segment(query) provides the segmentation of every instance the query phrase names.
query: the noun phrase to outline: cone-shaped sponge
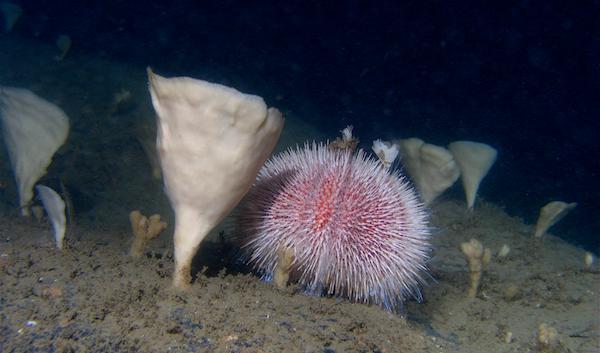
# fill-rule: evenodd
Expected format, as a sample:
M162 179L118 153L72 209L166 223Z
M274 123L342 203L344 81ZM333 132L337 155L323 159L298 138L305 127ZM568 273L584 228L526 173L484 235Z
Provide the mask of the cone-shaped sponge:
M536 226L534 236L538 238L542 237L548 229L559 221L568 213L577 206L577 203L567 203L560 201L553 201L541 208L539 217Z
M55 236L56 245L59 250L63 250L63 240L65 235L66 229L65 203L59 195L52 189L43 185L37 185L36 189L45 209L53 228Z
M201 241L238 203L253 183L259 170L275 146L283 127L283 119L280 112L273 108L268 109L261 97L245 94L228 87L185 77L166 79L148 70L150 89L153 104L158 116L157 150L159 154L166 191L176 215L174 240L175 248L175 271L173 283L175 287L184 288L188 286L191 279L190 271L191 261Z
M5 27L6 32L10 32L20 17L22 13L22 9L19 5L9 2L0 2L0 13L3 15Z
M455 183L459 176L460 172L450 152L442 147L426 143L418 138L411 138L395 141L400 147L402 155L402 162L418 190L424 203L429 203Z
M487 174L497 158L497 151L492 147L486 144L469 141L457 141L449 144L449 149L453 155L455 160L459 167L469 210L473 208L478 189L481 182Z
M3 135L8 152L18 188L22 215L29 215L28 205L33 196L33 186L45 172L56 150L65 142L69 129L69 120L65 113L57 106L39 97L30 91L25 89L5 87L0 86L0 120L2 124Z

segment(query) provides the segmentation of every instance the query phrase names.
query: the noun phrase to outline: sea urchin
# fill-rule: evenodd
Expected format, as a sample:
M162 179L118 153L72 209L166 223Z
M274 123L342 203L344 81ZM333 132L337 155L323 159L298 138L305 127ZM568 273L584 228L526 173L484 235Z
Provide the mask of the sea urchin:
M415 192L406 180L399 173L386 170L379 161L369 157L361 150L357 153L331 149L321 145L312 144L284 152L274 157L264 165L240 210L239 223L239 235L247 261L270 279L277 265L279 249L289 249L293 253L292 276L300 286L313 293L348 297L352 301L374 303L390 309L397 307L408 295L418 296L430 246L426 213Z

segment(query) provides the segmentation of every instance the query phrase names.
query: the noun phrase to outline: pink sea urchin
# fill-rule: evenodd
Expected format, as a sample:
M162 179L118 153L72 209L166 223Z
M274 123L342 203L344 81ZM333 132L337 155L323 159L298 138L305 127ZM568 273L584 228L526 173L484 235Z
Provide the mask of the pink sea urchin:
M418 287L421 282L430 246L425 212L416 194L405 179L396 172L387 171L380 162L365 155L363 151L356 153L330 149L325 146L313 144L283 152L268 161L259 173L257 180L242 206L240 214L240 238L248 261L268 278L272 275L277 265L279 249L290 249L294 255L292 270L299 285L309 291L347 297L352 301L373 303L393 309L409 295L419 295Z

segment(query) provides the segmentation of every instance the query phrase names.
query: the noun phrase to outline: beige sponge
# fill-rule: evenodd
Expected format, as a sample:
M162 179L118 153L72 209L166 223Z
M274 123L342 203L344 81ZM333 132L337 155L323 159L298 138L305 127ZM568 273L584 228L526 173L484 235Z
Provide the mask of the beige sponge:
M276 267L273 276L273 280L277 288L283 291L287 286L294 261L295 258L293 250L289 248L280 248L277 253L278 258Z
M558 331L554 327L550 326L545 323L541 323L538 329L537 344L537 352L543 353L564 352L563 348L559 338Z
M454 184L458 178L460 174L459 170L450 152L442 147L426 143L422 140L417 138L411 138L393 141L399 145L401 154L401 160L408 174L413 181L421 196L422 200L426 203L430 203L448 188Z
M50 163L54 154L65 141L69 131L69 120L65 113L57 106L39 97L29 90L17 88L5 87L0 86L0 119L4 140L6 145L17 184L20 202L21 214L25 216L30 214L28 206L33 196L33 188L36 182L46 173L46 169Z
M468 242L461 243L460 249L466 258L470 272L470 286L467 293L468 297L475 298L477 294L484 268L489 264L491 257L491 249L483 247L482 243L475 239L472 239Z
M162 170L166 193L175 212L175 270L173 283L176 288L187 288L191 280L191 261L203 239L239 202L253 183L259 170L275 146L283 127L283 117L277 109L267 107L262 98L242 93L232 88L187 77L167 78L159 76L148 70L152 102L158 116L157 127L157 148Z
M548 229L559 221L567 214L573 209L577 206L577 203L567 203L560 201L553 201L541 208L540 213L538 220L536 224L534 235L537 238L541 238L545 234Z
M149 241L155 238L167 227L167 223L161 221L161 215L155 214L148 218L139 211L135 210L130 213L129 217L134 237L130 251L130 256L137 258L141 257L148 242Z
M58 193L49 187L42 185L37 185L36 189L45 209L54 231L56 245L59 250L63 250L63 243L66 232L66 226L65 203Z
M459 168L467 201L467 205L469 209L473 208L478 190L481 182L497 159L497 151L492 147L486 144L469 141L457 141L449 144L449 148Z

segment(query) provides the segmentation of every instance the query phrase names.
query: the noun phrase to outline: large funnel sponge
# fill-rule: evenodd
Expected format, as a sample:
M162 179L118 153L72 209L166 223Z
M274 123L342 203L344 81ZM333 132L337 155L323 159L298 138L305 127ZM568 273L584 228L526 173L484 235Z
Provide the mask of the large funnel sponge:
M442 147L426 143L418 138L411 138L396 141L398 142L402 155L402 162L418 190L424 203L430 203L448 188L454 184L458 178L460 173L458 168L450 152Z
M158 116L157 129L157 145L166 191L176 216L174 240L175 248L175 264L174 287L187 288L191 279L190 271L191 261L201 241L239 202L253 183L259 170L275 146L283 127L283 119L280 112L273 108L268 109L261 97L241 93L233 88L185 77L167 79L148 71L152 101Z
M469 141L457 141L449 144L449 149L453 155L455 160L459 167L469 210L473 208L478 189L481 182L487 174L497 158L497 151L492 147L486 144Z
M33 196L33 186L45 172L56 150L65 142L69 129L69 120L65 113L57 106L39 97L30 91L25 89L5 87L0 86L0 116L4 140L6 145L17 184L20 201L21 212L24 216L29 214L28 206Z

